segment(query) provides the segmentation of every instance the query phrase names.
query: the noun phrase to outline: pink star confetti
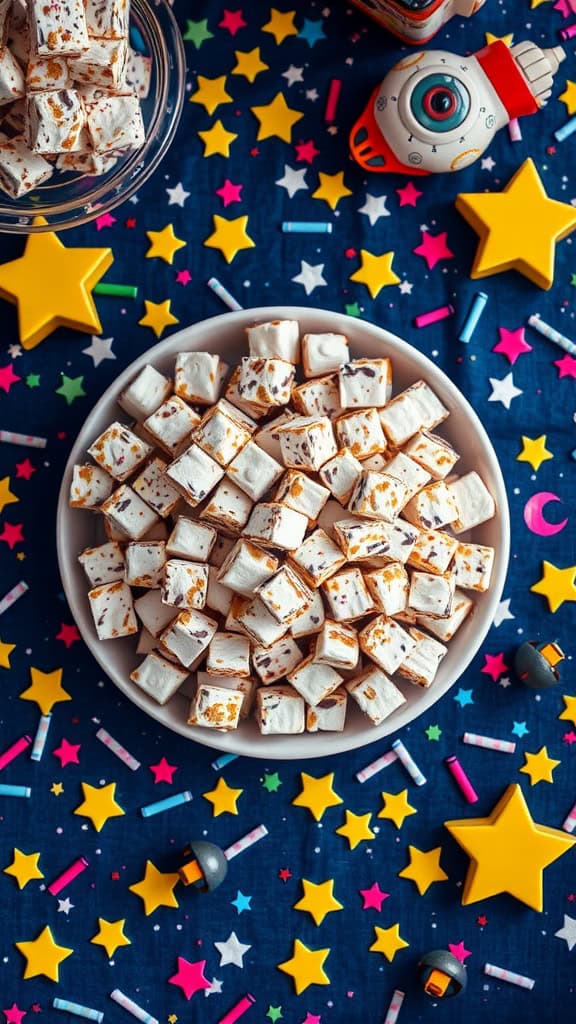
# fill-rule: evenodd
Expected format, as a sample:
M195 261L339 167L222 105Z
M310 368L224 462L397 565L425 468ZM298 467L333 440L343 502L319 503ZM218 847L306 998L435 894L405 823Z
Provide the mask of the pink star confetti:
M173 775L178 770L178 766L170 765L164 756L163 756L157 764L149 766L150 771L154 774L154 783L157 784L162 782L171 783L173 782Z
M168 979L168 983L175 985L181 988L185 996L189 1000L196 992L210 988L211 984L204 975L204 969L206 964L206 960L194 962L190 962L181 957L177 957L178 968L177 973Z
M372 909L381 910L383 901L389 897L389 894L384 892L380 889L379 885L376 881L369 889L359 891L363 899L363 910Z
M321 1024L321 1016L310 1013L308 1010L306 1017L302 1022L302 1024Z
M97 230L100 231L103 229L111 227L116 223L116 219L110 213L106 213L96 218L95 222Z
M16 544L25 541L22 534L23 524L12 524L5 522L3 527L3 531L0 535L0 540L6 543L12 551Z
M6 1024L20 1024L24 1016L26 1016L26 1011L20 1010L16 1003L13 1003L12 1007L8 1009L4 1009L3 1012L6 1018Z
M63 767L69 764L79 764L78 752L81 748L80 744L76 745L70 744L67 740L63 738L59 747L52 752L54 756L59 759L62 767Z
M573 744L576 740L576 732L573 731L575 730L571 730L564 734L562 738L565 743L569 745Z
M27 457L20 463L16 463L16 478L22 478L28 481L37 470Z
M320 151L315 146L312 140L302 143L295 144L296 160L298 162L305 162L309 164L312 164L316 156L318 156Z
M218 23L218 27L224 28L228 30L232 36L235 36L238 31L247 25L246 21L244 20L242 10L231 11L227 9L224 9L222 20Z
M487 917L485 915L481 915L476 919L476 923L481 927L485 927L487 925L488 921Z
M447 232L442 232L437 235L433 235L426 230L422 230L422 241L420 245L413 250L414 253L423 257L429 269L433 269L440 260L454 258L454 254L447 245Z
M457 944L449 943L448 946L449 952L458 959L461 963L465 962L466 958L473 954L466 949L463 941L461 941Z
M215 194L221 197L225 208L234 202L242 202L241 193L243 186L242 184L235 184L230 181L230 179L226 178L224 184L219 189L215 190Z
M288 868L279 869L278 876L284 883L288 881L288 879L292 877L292 874Z
M8 363L6 366L0 367L0 389L8 394L13 384L21 380L22 378L13 373L13 363Z
M559 11L565 19L576 13L576 0L557 0L557 2L553 5L554 9Z
M490 675L493 681L495 682L510 669L509 668L504 661L504 655L502 651L496 655L485 654L485 664L481 671L483 673Z
M419 198L424 194L417 189L412 182L408 182L407 185L402 188L396 190L396 192L399 197L400 202L399 203L400 207L407 206L415 207Z
M511 365L514 365L519 356L533 350L531 346L525 341L525 329L521 327L515 330L508 330L499 326L499 340L496 345L492 348L492 351L505 355Z
M80 641L81 637L75 624L69 625L61 623L61 628L59 634L56 635L56 639L62 641L68 650L75 642Z
M176 275L176 282L184 286L185 286L192 280L192 276L188 270L179 271Z
M576 359L567 353L562 359L554 361L554 365L558 368L558 375L559 379L566 377L576 379Z

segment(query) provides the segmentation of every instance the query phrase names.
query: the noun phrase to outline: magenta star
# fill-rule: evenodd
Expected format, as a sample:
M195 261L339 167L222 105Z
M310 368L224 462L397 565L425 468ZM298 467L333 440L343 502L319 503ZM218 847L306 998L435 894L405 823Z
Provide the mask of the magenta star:
M51 753L59 759L62 767L63 767L69 764L79 764L78 751L82 748L80 744L76 745L70 744L66 739L62 739L60 746Z
M383 901L390 896L381 890L378 883L376 882L368 889L364 890L360 890L360 894L363 898L363 908L364 910L373 908L380 912Z
M571 730L564 734L562 738L565 743L570 745L576 741L576 732L573 731L575 730Z
M10 1009L4 1009L3 1012L6 1018L6 1024L21 1024L22 1019L26 1015L26 1011L19 1009L15 1002Z
M413 250L414 253L422 256L427 264L428 269L433 269L440 260L454 258L454 253L447 247L447 232L442 232L437 235L433 235L426 230L422 230L422 241L420 245Z
M116 219L109 213L105 213L95 219L95 222L97 230L100 231L105 228L112 227L116 223Z
M242 184L234 184L227 178L226 178L223 186L216 190L214 193L222 198L224 207L226 207L234 202L242 202L240 193L241 193L243 186Z
M502 651L496 655L485 654L485 664L481 671L483 673L490 675L495 683L503 674L510 670L504 661L504 655Z
M211 987L211 983L207 980L204 974L204 970L206 963L206 959L192 963L181 957L177 957L178 967L177 973L168 979L168 983L173 984L181 988L188 1001L195 992L207 989Z
M59 634L57 634L55 638L62 641L68 650L75 642L80 641L81 637L75 624L68 625L61 623L61 628Z
M12 551L16 544L25 541L22 534L23 524L12 524L5 522L3 527L3 531L0 535L0 540L6 543Z
M570 355L567 354L560 359L553 362L558 369L558 376L560 379L565 377L572 378L576 378L576 359Z
M36 469L27 457L20 463L16 463L16 478L22 478L28 481L36 470Z
M318 156L320 151L317 150L312 140L302 143L295 144L296 160L298 162L305 162L309 164L312 164L316 156Z
M235 36L239 29L246 27L247 23L243 18L243 12L239 10L232 11L224 9L222 20L218 23L218 27L226 28L232 36Z
M188 270L179 271L176 275L176 282L184 286L185 286L192 280L192 276Z
M525 341L525 329L521 327L515 330L508 330L499 326L499 340L497 344L493 346L492 351L505 355L511 365L514 365L519 356L533 350L531 346Z
M565 19L576 13L576 0L557 0L557 2L553 5L554 9L559 11Z
M412 182L408 182L407 185L402 188L396 190L400 200L400 207L407 206L415 207L417 203L418 198L422 196L422 192L418 191Z
M173 766L169 764L164 756L163 756L157 764L149 766L150 770L153 773L155 785L161 782L172 783L174 773L178 770L178 766Z
M21 380L22 378L13 373L13 363L8 363L6 366L0 367L0 388L8 394L13 384Z
M307 1011L307 1016L302 1022L302 1024L321 1024L321 1016L310 1013L310 1011Z
M467 957L471 955L471 952L466 949L463 941L461 941L457 944L448 943L449 952L454 956L462 963L464 963Z

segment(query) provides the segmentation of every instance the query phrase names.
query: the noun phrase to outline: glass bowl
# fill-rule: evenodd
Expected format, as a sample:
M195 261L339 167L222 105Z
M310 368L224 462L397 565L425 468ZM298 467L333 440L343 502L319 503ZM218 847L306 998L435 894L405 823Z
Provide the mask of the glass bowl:
M55 172L54 178L19 199L13 199L0 191L0 231L29 234L36 231L59 230L83 224L113 209L134 194L154 172L171 145L181 116L185 92L186 61L181 33L167 0L131 0L130 25L140 33L146 48L146 55L152 57L150 93L146 99L141 100L146 136L144 146L120 158L108 172L99 176L84 174ZM38 217L44 218L45 223L32 223Z

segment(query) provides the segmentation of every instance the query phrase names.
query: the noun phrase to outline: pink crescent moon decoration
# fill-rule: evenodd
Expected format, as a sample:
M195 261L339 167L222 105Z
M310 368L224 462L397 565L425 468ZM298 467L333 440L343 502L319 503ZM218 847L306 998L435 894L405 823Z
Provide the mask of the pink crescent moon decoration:
M539 492L529 498L524 507L524 520L529 530L535 534L542 536L552 536L562 531L568 523L568 518L556 524L549 523L544 517L543 510L549 502L560 502L563 500L553 492Z

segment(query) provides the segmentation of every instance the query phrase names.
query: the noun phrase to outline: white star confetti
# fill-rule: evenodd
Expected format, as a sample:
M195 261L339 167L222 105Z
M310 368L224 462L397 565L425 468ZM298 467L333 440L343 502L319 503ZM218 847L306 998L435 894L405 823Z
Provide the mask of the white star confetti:
M298 82L303 82L303 75L304 67L297 67L291 64L282 75L287 81L289 87Z
M106 338L100 338L96 336L91 336L91 346L81 351L85 354L89 356L93 359L94 367L98 367L105 359L116 360L116 355L110 350L114 340L114 337Z
M373 227L381 217L390 216L390 212L386 207L387 196L375 196L366 192L366 200L363 206L359 208L359 212L369 218L370 224Z
M576 944L576 919L573 918L565 914L563 927L555 933L555 937L566 940L569 952L573 949Z
M322 274L324 268L324 264L312 266L305 261L301 259L301 268L300 273L292 278L293 283L302 284L305 289L307 295L309 295L318 287L328 285Z
M499 603L494 617L493 624L497 629L504 621L516 619L510 610L510 603L511 599L507 598Z
M274 183L286 189L291 199L299 190L308 190L309 186L305 183L306 168L296 170L284 164L284 175Z
M169 198L168 205L177 205L183 208L187 199L191 193L184 190L182 183L180 182L173 188L165 188Z
M522 390L515 387L513 380L513 375L511 371L503 379L489 378L490 383L492 387L492 392L487 400L493 402L497 401L502 403L508 411L511 405L512 400L522 394Z
M243 968L243 957L251 948L251 946L240 942L233 930L228 939L224 942L214 942L214 945L220 954L220 962L219 966L224 966L230 964Z

